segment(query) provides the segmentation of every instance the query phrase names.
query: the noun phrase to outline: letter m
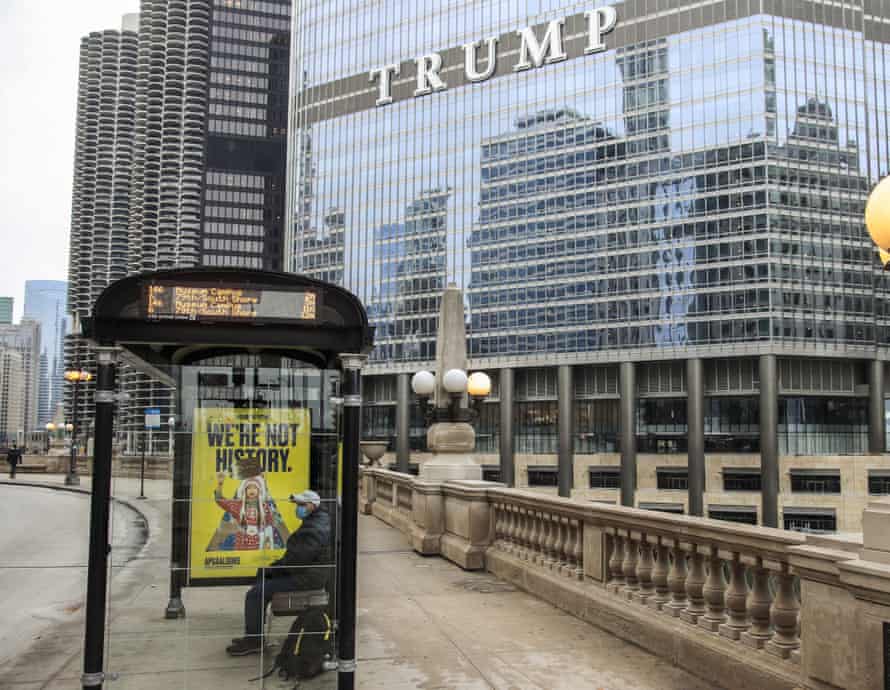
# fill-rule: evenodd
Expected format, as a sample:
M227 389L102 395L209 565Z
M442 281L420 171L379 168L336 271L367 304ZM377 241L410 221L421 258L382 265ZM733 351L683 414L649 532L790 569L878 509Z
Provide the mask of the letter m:
M543 40L539 43L532 27L525 28L517 32L521 40L519 60L513 69L517 72L527 70L533 67L541 67L544 63L548 64L565 60L567 57L563 45L563 31L564 19L549 21Z

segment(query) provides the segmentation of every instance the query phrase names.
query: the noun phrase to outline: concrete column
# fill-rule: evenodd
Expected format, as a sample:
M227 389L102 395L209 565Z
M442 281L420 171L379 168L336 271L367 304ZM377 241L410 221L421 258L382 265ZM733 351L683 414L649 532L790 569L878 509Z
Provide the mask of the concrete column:
M504 368L499 371L499 446L501 482L510 487L515 487L514 445L513 438L514 377L514 370L510 368Z
M869 449L870 453L880 454L885 452L886 447L885 428L884 376L884 361L875 359L870 362L869 381Z
M777 360L775 355L762 355L759 360L760 396L760 418L759 425L761 440L762 525L770 527L778 527L779 462L778 451L778 377Z
M619 385L620 399L620 417L619 421L621 448L621 505L633 507L635 503L635 494L637 481L636 444L636 401L635 362L621 362L620 367Z
M411 402L410 377L408 373L399 373L397 377L396 442L396 457L397 471L405 473L409 472L410 454L410 408Z
M572 375L572 367L568 365L561 365L558 369L558 489L560 497L570 497L573 486L573 422L574 394Z
M686 364L688 440L688 489L689 515L704 516L703 494L705 490L706 480L705 452L704 443L704 386L703 363L701 359L689 359Z

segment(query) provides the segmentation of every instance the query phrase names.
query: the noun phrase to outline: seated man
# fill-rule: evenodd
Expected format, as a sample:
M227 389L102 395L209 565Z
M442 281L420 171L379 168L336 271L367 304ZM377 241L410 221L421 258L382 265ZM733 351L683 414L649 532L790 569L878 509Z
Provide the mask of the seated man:
M289 500L296 504L296 512L303 524L288 537L285 555L268 566L258 570L256 584L248 590L245 600L245 637L234 639L226 651L233 656L240 656L259 652L262 647L262 635L266 608L274 593L306 590L321 589L325 587L328 577L330 554L331 525L330 516L322 509L320 496L314 491L308 490L296 495L290 495Z

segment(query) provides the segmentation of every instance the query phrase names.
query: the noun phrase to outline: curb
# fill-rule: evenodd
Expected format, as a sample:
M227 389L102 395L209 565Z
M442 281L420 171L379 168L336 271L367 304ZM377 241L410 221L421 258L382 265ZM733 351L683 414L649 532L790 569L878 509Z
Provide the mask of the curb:
M52 483L44 483L27 480L23 481L8 479L0 479L0 486L22 486L34 488L41 488L80 494L87 496L92 496L92 490L87 488L63 485ZM147 516L139 507L130 500L112 497L111 500L125 506L135 512L144 522L146 526L146 536L142 548L147 544L152 535L151 525Z

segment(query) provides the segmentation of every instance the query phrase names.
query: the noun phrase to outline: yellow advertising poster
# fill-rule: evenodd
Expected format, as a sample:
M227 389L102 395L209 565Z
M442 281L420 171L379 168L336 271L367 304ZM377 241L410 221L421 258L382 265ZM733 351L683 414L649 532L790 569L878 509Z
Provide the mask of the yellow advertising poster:
M192 455L190 546L190 579L208 579L253 578L258 567L267 565L283 555L288 536L301 525L287 496L308 489L309 476L311 424L309 411L304 409L245 409L197 408L195 414Z

